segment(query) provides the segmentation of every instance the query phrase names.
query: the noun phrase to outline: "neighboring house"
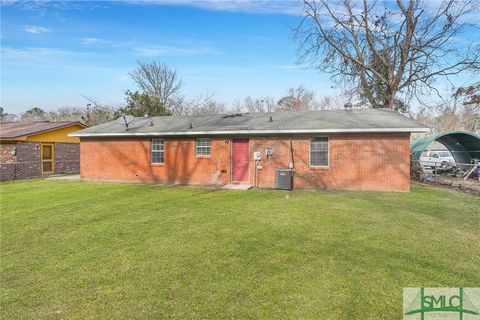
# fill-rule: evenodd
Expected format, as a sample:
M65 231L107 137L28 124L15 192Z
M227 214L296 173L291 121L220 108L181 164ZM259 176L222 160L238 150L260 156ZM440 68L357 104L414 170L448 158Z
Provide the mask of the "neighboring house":
M192 116L174 116L134 118L127 128L121 119L82 130L70 135L80 138L81 160L81 175L83 179L151 182L168 184L211 185L223 185L231 183L242 183L264 188L275 188L276 168L291 168L293 172L293 185L297 188L351 189L408 191L410 186L410 132L427 132L428 128L392 110L380 109L349 110L263 113Z
M0 122L0 180L9 180L29 178L36 178L51 174L70 173L79 173L79 138L67 136L71 133L87 127L79 122L60 122L36 121L34 122Z

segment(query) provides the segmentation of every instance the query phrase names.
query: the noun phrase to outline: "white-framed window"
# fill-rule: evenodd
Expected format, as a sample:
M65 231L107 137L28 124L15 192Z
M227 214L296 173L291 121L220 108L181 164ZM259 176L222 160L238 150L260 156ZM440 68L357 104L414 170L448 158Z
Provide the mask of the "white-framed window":
M329 137L314 137L310 139L310 166L324 167L329 165Z
M163 164L164 162L164 139L161 139L155 138L151 140L151 163L158 163Z
M210 156L211 154L211 139L209 138L197 138L196 141L196 156Z

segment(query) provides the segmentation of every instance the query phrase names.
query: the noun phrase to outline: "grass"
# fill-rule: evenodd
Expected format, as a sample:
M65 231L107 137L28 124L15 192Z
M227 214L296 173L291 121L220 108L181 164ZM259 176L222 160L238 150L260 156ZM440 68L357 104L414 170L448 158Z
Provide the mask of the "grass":
M3 318L51 319L166 318L219 318L400 319L402 312L402 287L480 286L480 198L450 190L415 185L410 193L297 191L287 192L256 190L244 192L194 188L70 181L30 181L1 184L1 305Z

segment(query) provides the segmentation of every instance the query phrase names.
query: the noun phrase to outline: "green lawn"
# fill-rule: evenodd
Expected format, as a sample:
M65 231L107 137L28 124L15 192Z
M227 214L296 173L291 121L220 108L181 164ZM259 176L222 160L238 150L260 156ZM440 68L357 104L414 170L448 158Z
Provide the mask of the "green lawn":
M230 191L210 189L70 181L27 181L1 184L1 312L4 319L22 318L33 319L179 318L183 319L200 318L400 319L402 311L402 287L480 286L480 198L448 190L414 185L411 193L279 191Z

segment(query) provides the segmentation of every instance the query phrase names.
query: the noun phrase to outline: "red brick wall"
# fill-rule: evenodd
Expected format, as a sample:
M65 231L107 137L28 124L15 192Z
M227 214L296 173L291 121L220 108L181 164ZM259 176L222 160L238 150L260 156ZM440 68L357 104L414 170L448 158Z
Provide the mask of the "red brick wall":
M212 155L208 157L195 157L195 139L165 140L165 164L150 164L150 139L96 140L83 139L81 143L81 176L85 179L137 181L177 184L221 185L230 182L230 144L228 138L214 138L212 142ZM328 168L313 168L309 166L309 137L292 137L295 165L294 184L295 188L314 188L409 191L409 168L410 164L409 149L410 135L406 134L368 134L330 135L330 151ZM275 168L287 168L291 159L289 138L282 137L272 138L256 137L250 139L250 159L253 159L253 151L260 151L263 159L257 164L262 166L262 170L257 170L257 187L274 188ZM250 184L254 182L254 162L250 161ZM265 147L273 147L273 155L268 158L265 155Z
M292 137L292 144L294 152L294 157L293 161L295 165L294 180L294 187L301 188L345 189L364 190L385 190L408 191L410 186L409 182L410 160L410 138L408 134L368 134L330 135L329 140L329 166L325 168L312 168L309 164L310 141L308 137ZM271 188L275 186L275 168L288 168L289 163L292 162L290 151L290 140L283 138L254 138L250 140L251 152L258 151L262 152L262 160L257 163L263 167L257 171L257 186ZM265 154L265 147L273 147L273 155L267 158ZM254 165L251 161L251 177L253 182Z
M165 140L165 164L150 164L150 139L132 140L88 140L82 139L80 151L81 177L86 179L117 180L153 182L172 184L222 185L230 181L230 146L225 139L211 139L211 157L197 157L195 153L195 139Z

